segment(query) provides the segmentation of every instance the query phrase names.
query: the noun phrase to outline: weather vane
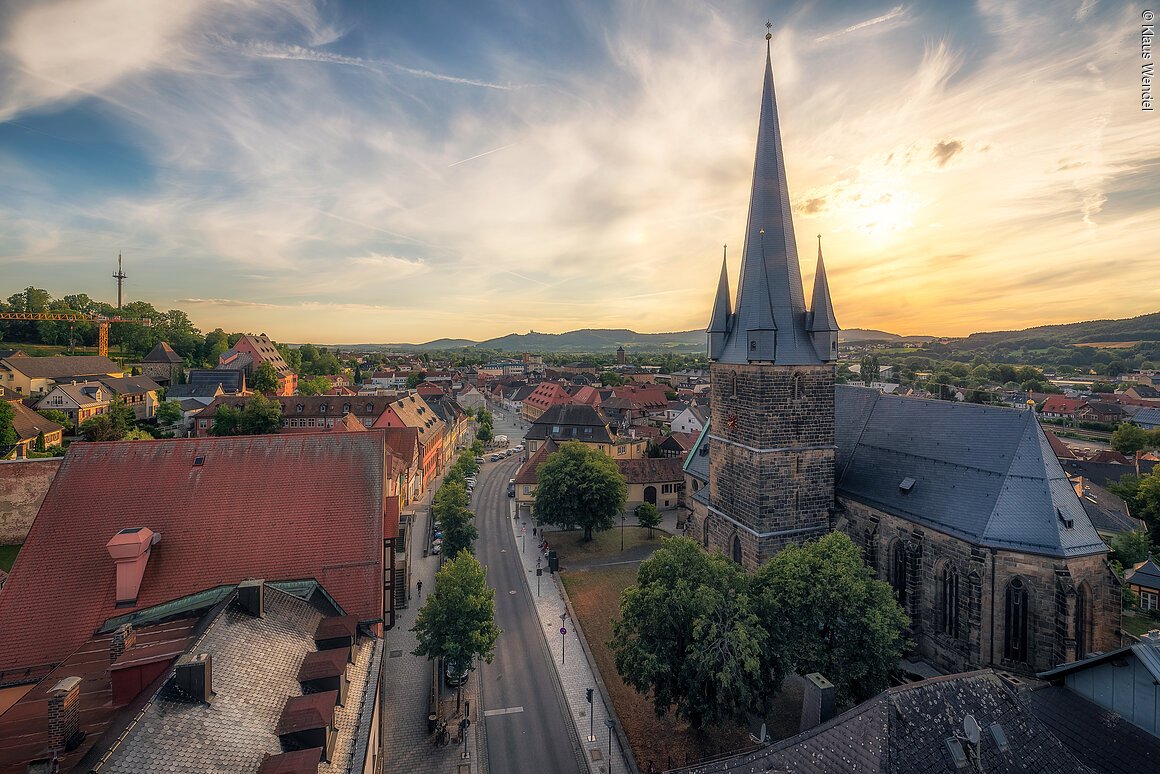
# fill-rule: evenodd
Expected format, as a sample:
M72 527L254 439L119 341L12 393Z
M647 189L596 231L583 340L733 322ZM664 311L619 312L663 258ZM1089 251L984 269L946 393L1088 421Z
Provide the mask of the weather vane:
M772 36L771 31L768 31L772 29L772 21L767 20L766 24L767 32L765 37L767 41L771 40Z

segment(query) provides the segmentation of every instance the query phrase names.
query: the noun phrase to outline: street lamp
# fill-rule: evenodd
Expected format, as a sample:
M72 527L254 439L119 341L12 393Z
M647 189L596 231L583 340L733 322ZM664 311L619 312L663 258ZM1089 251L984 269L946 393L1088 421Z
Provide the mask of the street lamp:
M621 514L621 551L625 550L624 549L624 530L625 522L626 518L624 514Z
M610 718L606 718L604 722L608 729L609 734L608 738L609 740L608 757L611 767L612 753L612 732L614 725L614 721Z

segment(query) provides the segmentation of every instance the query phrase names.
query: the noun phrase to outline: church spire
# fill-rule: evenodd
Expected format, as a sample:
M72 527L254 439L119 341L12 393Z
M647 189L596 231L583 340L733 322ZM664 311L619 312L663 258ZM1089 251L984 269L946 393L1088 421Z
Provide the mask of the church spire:
M840 329L833 310L821 248L821 235L818 234L818 258L814 281L809 330L817 356L824 361L832 361L837 359L837 333Z
M730 319L732 314L727 269L727 246L723 246L723 257L720 277L717 291L707 331L708 337L708 355L710 359L716 359L719 355L729 329Z
M717 360L738 364L760 361L789 365L815 364L822 362L812 346L807 324L807 314L790 209L790 202L774 90L770 47L771 33L767 33L767 54L749 211L735 314Z

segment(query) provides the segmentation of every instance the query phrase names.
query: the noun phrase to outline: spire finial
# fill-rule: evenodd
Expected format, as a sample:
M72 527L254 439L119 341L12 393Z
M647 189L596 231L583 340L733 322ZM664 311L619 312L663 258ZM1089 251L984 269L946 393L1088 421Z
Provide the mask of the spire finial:
M771 30L772 28L772 21L767 20L766 24L767 32L765 36L766 41L770 41L772 38Z

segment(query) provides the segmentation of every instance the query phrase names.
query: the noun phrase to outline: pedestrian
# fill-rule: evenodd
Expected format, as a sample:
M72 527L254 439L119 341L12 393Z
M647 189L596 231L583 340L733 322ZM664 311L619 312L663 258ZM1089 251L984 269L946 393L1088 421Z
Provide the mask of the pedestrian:
M535 527L533 527L533 536L536 536L537 534L537 528Z
M418 598L421 599L423 584L422 580L418 580L417 582L417 586Z

